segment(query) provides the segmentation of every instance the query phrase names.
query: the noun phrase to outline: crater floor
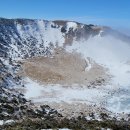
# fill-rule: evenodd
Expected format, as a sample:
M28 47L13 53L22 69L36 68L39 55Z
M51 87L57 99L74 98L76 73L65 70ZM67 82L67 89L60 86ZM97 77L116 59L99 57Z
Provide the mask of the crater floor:
M107 78L106 70L102 67L99 65L95 63L90 58L86 59L83 59L80 54L74 53L68 53L63 50L56 50L52 57L37 57L26 60L23 63L23 75L29 77L34 80L36 80L41 83L48 84L52 84L71 85L76 84L85 85L89 86L87 85L95 84L102 85L102 83L104 83Z

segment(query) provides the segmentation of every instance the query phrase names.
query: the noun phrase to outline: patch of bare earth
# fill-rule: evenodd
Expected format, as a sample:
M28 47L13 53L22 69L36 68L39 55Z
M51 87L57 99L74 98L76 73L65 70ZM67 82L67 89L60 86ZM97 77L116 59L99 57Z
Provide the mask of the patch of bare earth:
M59 49L60 50L56 50L53 57L52 58L48 57L37 57L26 60L23 63L23 72L24 76L30 77L31 79L36 80L41 83L48 84L55 84L68 85L77 84L88 85L91 83L93 83L93 85L96 80L99 84L107 78L105 70L99 65L95 63L94 62L90 63L92 67L87 71L86 72L86 67L88 67L88 64L86 60L82 58L80 54L74 53L69 53Z

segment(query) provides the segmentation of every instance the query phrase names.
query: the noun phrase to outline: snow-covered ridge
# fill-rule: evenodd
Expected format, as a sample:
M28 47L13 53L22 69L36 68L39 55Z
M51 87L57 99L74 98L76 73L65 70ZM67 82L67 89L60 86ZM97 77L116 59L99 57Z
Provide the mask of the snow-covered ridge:
M3 56L7 55L12 58L24 58L39 55L50 55L52 48L56 47L57 46L63 46L66 44L71 44L73 41L73 39L87 38L92 35L98 35L100 31L101 30L96 31L91 27L93 26L78 24L80 23L73 22L63 21L65 22L57 21L53 21L39 20L19 19L5 19L1 18L0 21L0 44L1 48L0 51L0 55Z

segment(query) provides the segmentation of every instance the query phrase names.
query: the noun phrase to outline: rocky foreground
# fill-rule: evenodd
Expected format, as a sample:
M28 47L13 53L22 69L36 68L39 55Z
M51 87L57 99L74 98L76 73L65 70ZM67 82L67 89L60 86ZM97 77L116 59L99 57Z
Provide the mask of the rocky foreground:
M40 106L40 109L35 106L31 102L26 100L23 96L22 94L15 95L15 91L14 90L10 90L10 91L5 89L1 89L1 92L4 92L5 94L4 96L0 98L1 99L0 110L1 114L0 115L0 126L1 130L35 130L50 129L54 129L67 128L75 130L84 130L88 129L93 130L129 130L130 128L130 124L129 120L127 121L123 120L125 119L118 120L115 118L114 117L112 118L108 115L106 113L102 113L99 115L99 119L95 119L98 117L94 113L90 113L88 117L84 116L82 112L81 115L76 118L73 118L75 117L69 119L62 116L63 115L59 113L55 110L46 105ZM11 97L8 99L6 98Z

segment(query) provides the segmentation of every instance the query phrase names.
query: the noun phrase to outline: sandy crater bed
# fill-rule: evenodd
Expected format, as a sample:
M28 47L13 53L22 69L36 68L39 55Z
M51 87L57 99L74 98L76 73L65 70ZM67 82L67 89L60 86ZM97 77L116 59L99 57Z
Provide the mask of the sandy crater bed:
M99 83L101 79L101 82L106 80L107 78L105 69L99 65L95 63L89 58L86 60L82 58L80 54L74 53L68 53L63 50L56 50L52 57L37 57L26 60L24 60L23 65L23 72L24 76L30 77L31 79L36 80L41 83L48 84L59 84L66 85L79 84L88 85L91 83L96 81L97 79ZM89 67L88 68L88 69L85 68Z

